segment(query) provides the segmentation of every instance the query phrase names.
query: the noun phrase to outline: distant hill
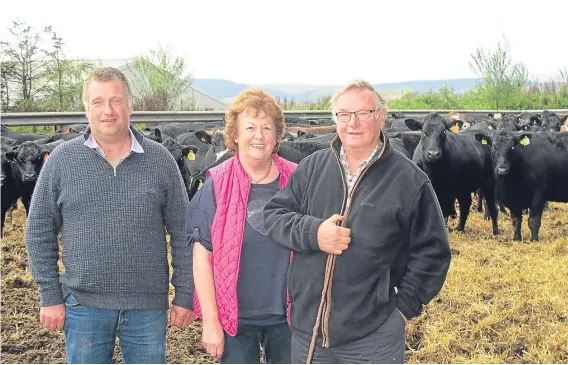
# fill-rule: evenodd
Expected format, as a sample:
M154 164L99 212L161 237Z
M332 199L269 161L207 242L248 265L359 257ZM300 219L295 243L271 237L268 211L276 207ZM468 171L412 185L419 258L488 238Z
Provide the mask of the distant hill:
M275 97L291 99L292 98L296 101L308 101L323 97L332 95L341 85L316 85L294 84L265 84L251 85L243 84L221 79L194 79L192 86L227 102L237 95L243 90L250 87L261 87ZM458 92L464 92L473 87L479 79L467 78L462 79L432 80L410 81L395 83L381 83L373 85L377 90L386 94L400 94L410 91L424 93L430 90L437 91L443 86L452 87Z

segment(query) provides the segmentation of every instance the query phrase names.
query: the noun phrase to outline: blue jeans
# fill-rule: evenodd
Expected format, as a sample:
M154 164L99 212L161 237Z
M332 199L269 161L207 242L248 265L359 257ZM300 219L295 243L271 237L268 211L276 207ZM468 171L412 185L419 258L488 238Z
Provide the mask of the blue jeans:
M233 337L224 332L225 345L223 355L220 361L221 364L260 364L260 346L264 352L264 364L291 364L291 332L287 323L268 326L261 326L239 325L237 335Z
M65 301L66 313L64 330L67 356L67 363L111 363L113 356L116 337L119 338L120 349L124 363L166 363L165 351L166 347L167 312L163 310L111 310L82 306L76 300L73 295L69 295Z

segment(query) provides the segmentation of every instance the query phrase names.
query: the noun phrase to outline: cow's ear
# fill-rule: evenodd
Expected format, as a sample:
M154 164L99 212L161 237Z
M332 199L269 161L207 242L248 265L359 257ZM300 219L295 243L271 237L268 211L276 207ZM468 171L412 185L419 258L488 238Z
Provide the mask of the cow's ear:
M526 146L530 144L531 143L532 135L527 133L524 133L519 136L518 143L523 146Z
M182 154L190 160L195 160L195 156L196 156L199 150L198 148L192 145L188 145L190 146L183 146L182 149Z
M207 144L211 144L212 143L211 136L204 131L201 130L199 131L194 132L196 137L201 141Z
M493 130L497 130L497 123L496 123L492 121L486 121L487 125L488 125L488 129Z
M17 149L13 149L9 151L8 151L5 153L6 159L11 161L15 161L18 155L18 153Z
M159 128L155 128L154 131L154 133L156 137L157 142L162 143L163 141L161 132Z
M561 124L563 124L568 125L568 115L563 116L565 117L560 118Z
M455 133L459 132L459 131L463 125L464 122L461 120L453 120L449 121L445 121L446 129L451 131Z
M417 131L422 130L423 125L423 121L415 120L417 119L407 118L409 119L405 119L405 125L411 130Z
M481 133L477 133L476 135L475 133L475 138L479 143L483 144L492 145L492 141L490 137L486 135Z
M301 137L301 136L306 134L307 133L301 130L298 130L297 132L297 136L298 138Z

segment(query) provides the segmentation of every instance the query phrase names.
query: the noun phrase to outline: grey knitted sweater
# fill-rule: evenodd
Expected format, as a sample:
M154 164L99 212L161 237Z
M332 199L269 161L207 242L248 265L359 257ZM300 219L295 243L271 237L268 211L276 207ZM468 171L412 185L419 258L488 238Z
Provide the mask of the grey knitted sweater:
M40 306L48 306L64 303L64 296L71 291L81 305L110 309L168 309L169 271L167 252L166 229L170 237L173 273L171 281L175 289L173 304L192 309L193 289L190 249L185 235L184 216L189 202L177 164L165 147L144 137L131 125L132 130L145 153L132 153L114 168L94 150L84 145L85 138L79 137L59 145L48 157L41 171L32 198L25 237L31 272L40 289ZM62 237L62 258L65 272L61 273L58 267L58 233Z

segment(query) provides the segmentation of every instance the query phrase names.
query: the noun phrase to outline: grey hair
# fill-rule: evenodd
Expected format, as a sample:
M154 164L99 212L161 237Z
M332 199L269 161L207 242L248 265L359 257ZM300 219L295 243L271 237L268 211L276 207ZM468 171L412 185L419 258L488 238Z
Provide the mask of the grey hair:
M364 89L372 91L375 96L377 108L377 110L386 109L387 105L386 101L380 93L378 93L370 83L364 80L357 79L350 82L343 87L334 94L330 101L333 119L335 120L335 105L339 97L348 91L352 89Z

